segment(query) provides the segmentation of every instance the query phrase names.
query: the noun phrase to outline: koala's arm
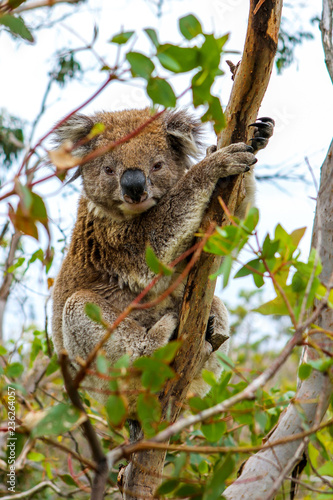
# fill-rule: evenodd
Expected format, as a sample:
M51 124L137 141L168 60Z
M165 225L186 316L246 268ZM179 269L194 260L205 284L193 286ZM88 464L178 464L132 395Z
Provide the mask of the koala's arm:
M253 148L243 143L237 143L221 149L213 153L191 168L159 203L157 207L147 213L149 232L148 238L158 257L166 262L170 262L187 248L193 239L194 233L199 229L203 215L219 178L243 173L249 171L251 166L257 161L252 152Z

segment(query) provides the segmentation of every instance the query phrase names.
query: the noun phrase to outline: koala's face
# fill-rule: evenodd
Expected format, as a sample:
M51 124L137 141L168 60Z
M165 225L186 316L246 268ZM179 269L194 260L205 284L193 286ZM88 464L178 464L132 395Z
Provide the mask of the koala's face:
M182 111L176 112L167 112L143 129L141 133L110 151L81 166L80 171L83 181L84 192L90 203L90 208L96 208L114 219L121 220L137 216L153 207L177 182L184 174L190 165L189 156L195 156L199 142L200 123ZM105 128L104 132L95 138L93 142L84 152L79 151L81 156L93 150L99 150L123 138L144 123L151 117L148 109L109 113L96 114L92 119L81 117L82 122L85 126L84 134L78 134L78 121L80 117L75 117L76 125L71 127L70 119L57 133L61 140L68 139L75 143L87 135L94 124L100 122L104 124Z

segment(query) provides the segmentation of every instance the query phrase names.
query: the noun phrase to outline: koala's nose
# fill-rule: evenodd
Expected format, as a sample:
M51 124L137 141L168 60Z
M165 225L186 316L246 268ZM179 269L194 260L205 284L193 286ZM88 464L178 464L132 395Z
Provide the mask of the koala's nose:
M127 169L123 174L121 178L120 183L122 189L122 193L124 197L124 199L130 203L138 203L144 201L147 197L147 190L146 179L145 175L143 171L139 169Z

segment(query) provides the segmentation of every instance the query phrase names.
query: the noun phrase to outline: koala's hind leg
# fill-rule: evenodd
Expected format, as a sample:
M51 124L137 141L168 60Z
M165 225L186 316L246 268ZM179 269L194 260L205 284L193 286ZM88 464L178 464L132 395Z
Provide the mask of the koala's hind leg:
M214 373L217 379L219 378L223 368L217 357L216 352L220 351L227 354L229 349L229 331L228 312L223 302L216 296L214 296L211 309L211 314L207 326L205 348L210 347L210 354L207 360L191 384L190 391L202 397L210 390L210 386L202 380L201 373L202 369L210 371Z
M96 304L101 308L103 319L111 325L121 313L96 293L88 290L82 290L72 295L66 302L63 312L63 343L72 361L73 372L77 369L76 357L86 359L88 355L105 334L105 327L91 320L85 313L85 307L88 302ZM177 323L177 317L172 314L166 314L149 330L141 326L135 321L130 318L125 318L105 343L103 348L109 361L113 365L123 354L129 354L132 362L140 356L152 354L156 349L166 344L172 335ZM85 377L85 385L94 388L93 397L104 403L107 397L108 382L96 376Z

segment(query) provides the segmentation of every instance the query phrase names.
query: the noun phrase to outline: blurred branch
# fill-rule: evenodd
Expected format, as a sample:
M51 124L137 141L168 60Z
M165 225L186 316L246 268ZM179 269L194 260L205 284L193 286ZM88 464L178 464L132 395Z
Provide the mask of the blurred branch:
M94 428L90 421L87 416L87 418L81 425L90 448L97 467L94 478L91 495L91 498L95 500L103 500L105 488L108 477L108 468L107 461L98 437ZM71 377L68 366L68 357L65 353L61 354L59 359L62 372L67 393L73 405L81 411L86 414L85 410L78 392Z
M4 340L3 339L3 323L5 310L11 287L14 277L14 273L8 273L7 270L13 265L16 251L18 247L21 235L20 231L15 231L12 237L7 258L5 264L3 281L0 288L0 341Z
M47 7L52 7L59 4L63 3L68 4L78 4L86 0L41 0L34 2L25 4L20 6L19 8L15 9L15 13L19 14L20 13L40 8Z
M67 498L73 498L73 494L77 492L76 489L75 492L71 492L67 494L63 493L55 484L50 481L43 481L32 488L28 490L23 491L23 492L1 497L2 500L25 500L36 493L46 488L50 488L56 492L60 497Z
M324 50L325 56L325 61L329 75L333 84L333 0L323 0L322 18L320 22L320 27L322 35L322 42Z

